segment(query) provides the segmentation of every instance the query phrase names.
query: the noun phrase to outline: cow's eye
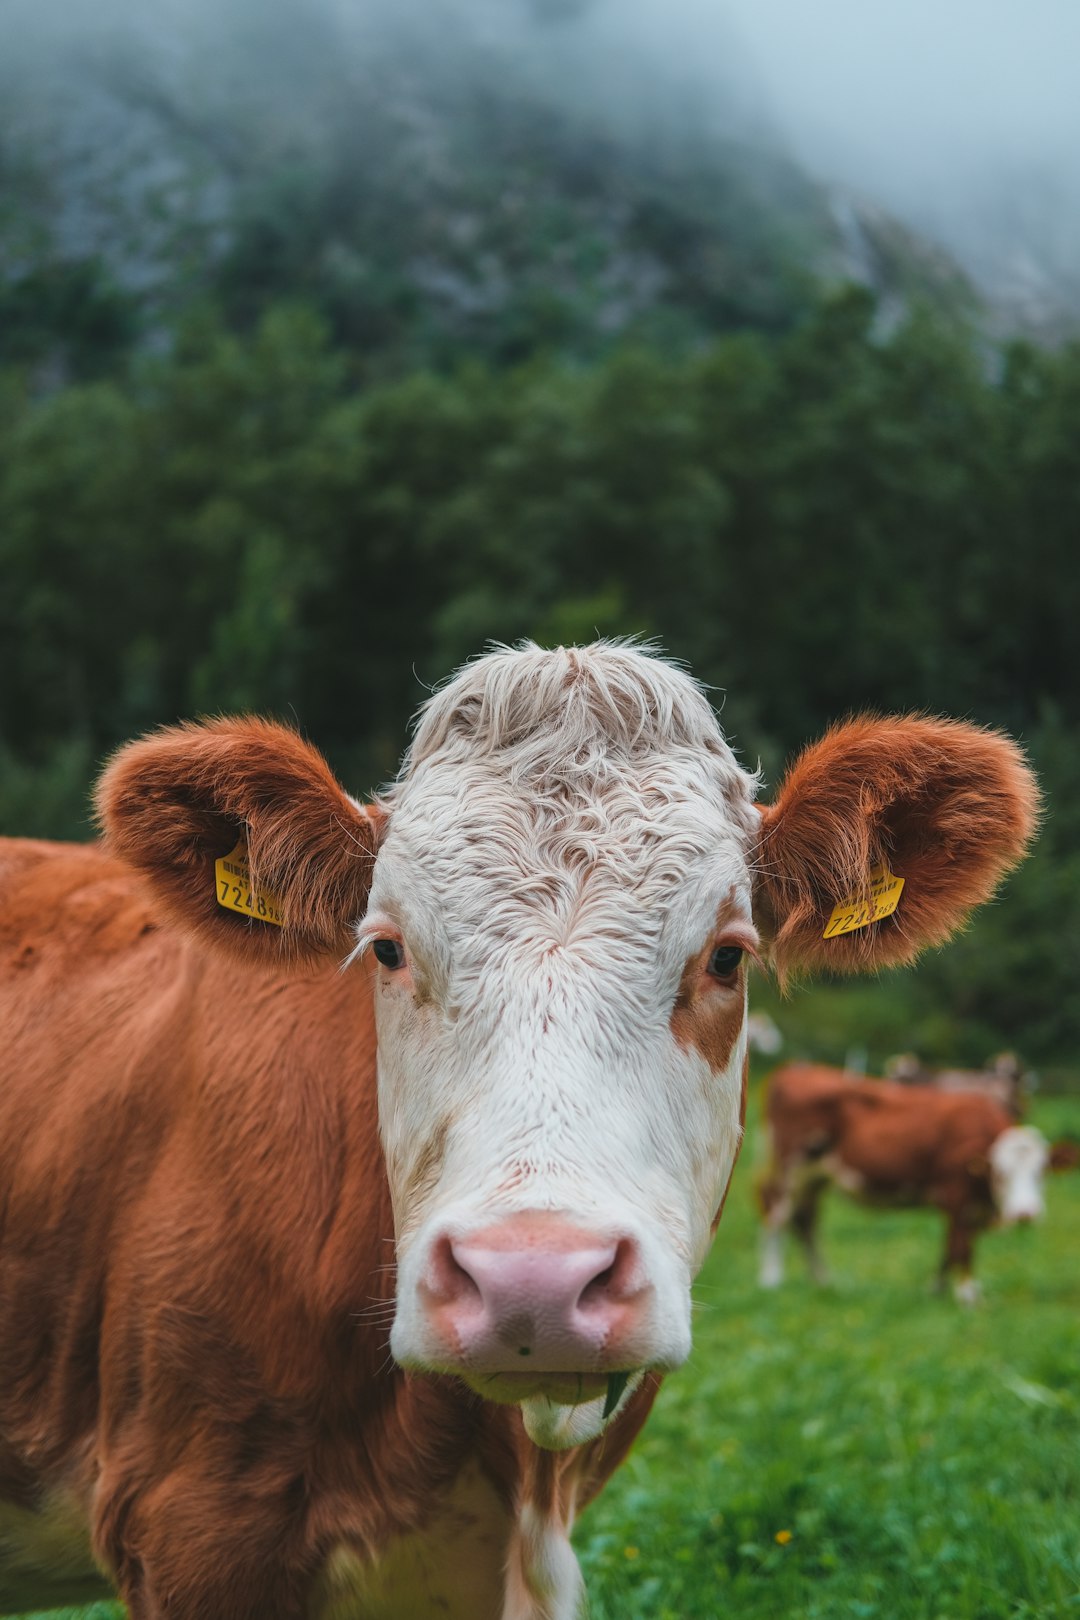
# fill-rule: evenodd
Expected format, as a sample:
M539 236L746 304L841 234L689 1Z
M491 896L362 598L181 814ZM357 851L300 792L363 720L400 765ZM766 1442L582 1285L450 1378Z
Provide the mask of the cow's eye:
M738 946L731 945L716 947L710 958L707 970L709 974L719 979L728 979L736 972L742 961L745 952Z
M372 950L378 962L388 969L393 970L401 968L405 962L405 953L402 945L396 940L388 938L379 938L373 941Z

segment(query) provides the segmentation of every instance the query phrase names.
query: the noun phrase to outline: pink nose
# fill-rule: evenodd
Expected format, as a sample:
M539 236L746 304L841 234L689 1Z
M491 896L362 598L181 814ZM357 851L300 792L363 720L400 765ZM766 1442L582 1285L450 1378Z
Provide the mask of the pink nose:
M498 1372L574 1372L616 1369L638 1326L647 1292L638 1245L633 1238L593 1234L553 1216L538 1213L513 1216L488 1228L456 1238L444 1235L434 1243L420 1295L430 1322L447 1345L472 1370Z

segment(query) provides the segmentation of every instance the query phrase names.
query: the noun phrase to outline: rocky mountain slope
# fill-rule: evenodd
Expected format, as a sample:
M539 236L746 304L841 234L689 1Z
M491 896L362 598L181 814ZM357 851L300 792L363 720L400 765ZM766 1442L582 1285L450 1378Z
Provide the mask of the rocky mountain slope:
M0 356L86 371L132 343L161 344L180 314L209 300L242 325L280 297L309 301L374 373L470 355L505 364L546 348L588 358L630 334L677 347L732 326L783 329L803 311L823 281L854 280L875 290L886 326L916 299L973 311L979 302L956 264L871 204L808 180L756 109L751 70L732 41L727 88L718 95L663 56L662 39L612 34L609 9L580 0L400 0L393 8L322 0L234 0L225 8L181 0L138 11L122 0L90 9L70 0L63 19L43 20L25 0L13 0L17 25L0 71Z

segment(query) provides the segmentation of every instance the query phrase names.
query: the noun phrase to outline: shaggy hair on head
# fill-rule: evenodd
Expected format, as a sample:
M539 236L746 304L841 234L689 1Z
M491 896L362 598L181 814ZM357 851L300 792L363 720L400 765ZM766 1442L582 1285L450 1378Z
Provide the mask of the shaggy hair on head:
M463 667L424 707L400 773L381 804L389 813L389 842L403 866L421 853L430 907L456 915L463 940L500 935L510 956L541 960L554 947L574 947L565 965L608 953L612 938L626 951L650 955L675 897L686 890L690 876L751 845L760 825L754 806L755 778L739 766L697 681L650 649L625 642L602 642L583 648L498 647Z
M722 768L726 797L741 806L753 799L757 779L739 767L700 684L650 645L610 639L584 647L543 648L528 640L513 648L501 644L461 668L421 709L414 738L404 757L395 785L399 787L434 757L496 764L514 786L548 787L602 786L605 780L625 773L626 766L683 753L693 757L711 756Z

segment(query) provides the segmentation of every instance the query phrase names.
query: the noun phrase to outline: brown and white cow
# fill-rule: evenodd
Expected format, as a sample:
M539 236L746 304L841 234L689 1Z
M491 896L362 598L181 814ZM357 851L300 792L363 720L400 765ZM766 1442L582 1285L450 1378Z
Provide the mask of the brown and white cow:
M395 786L376 804L357 804L296 732L254 719L218 720L161 731L119 752L98 790L105 848L9 841L0 850L0 1601L6 1609L75 1601L115 1585L136 1620L571 1620L581 1596L571 1521L625 1454L668 1371L690 1350L690 1285L710 1246L740 1143L746 1072L746 958L767 950L781 973L818 965L845 971L903 961L944 938L1020 856L1033 826L1035 789L1015 745L999 735L943 720L863 718L838 727L794 764L773 805L761 808L699 688L677 668L624 645L579 650L501 649L469 665L428 703ZM825 940L829 914L886 859L907 884L897 914ZM224 908L215 863L246 841L254 917Z
M1044 1215L1042 1180L1046 1168L1064 1168L1068 1159L1060 1146L1052 1149L1037 1128L1017 1125L1012 1114L995 1099L977 1091L940 1091L932 1087L866 1079L826 1066L792 1065L776 1070L768 1082L765 1110L771 1162L757 1185L765 1225L759 1278L763 1287L776 1287L783 1279L781 1233L789 1229L803 1245L812 1276L819 1282L826 1278L817 1243L817 1225L823 1193L833 1185L866 1205L889 1208L934 1207L946 1217L946 1238L939 1276L941 1286L951 1277L957 1298L967 1304L979 1299L979 1287L972 1273L974 1242L979 1233L994 1224L1028 1223Z

